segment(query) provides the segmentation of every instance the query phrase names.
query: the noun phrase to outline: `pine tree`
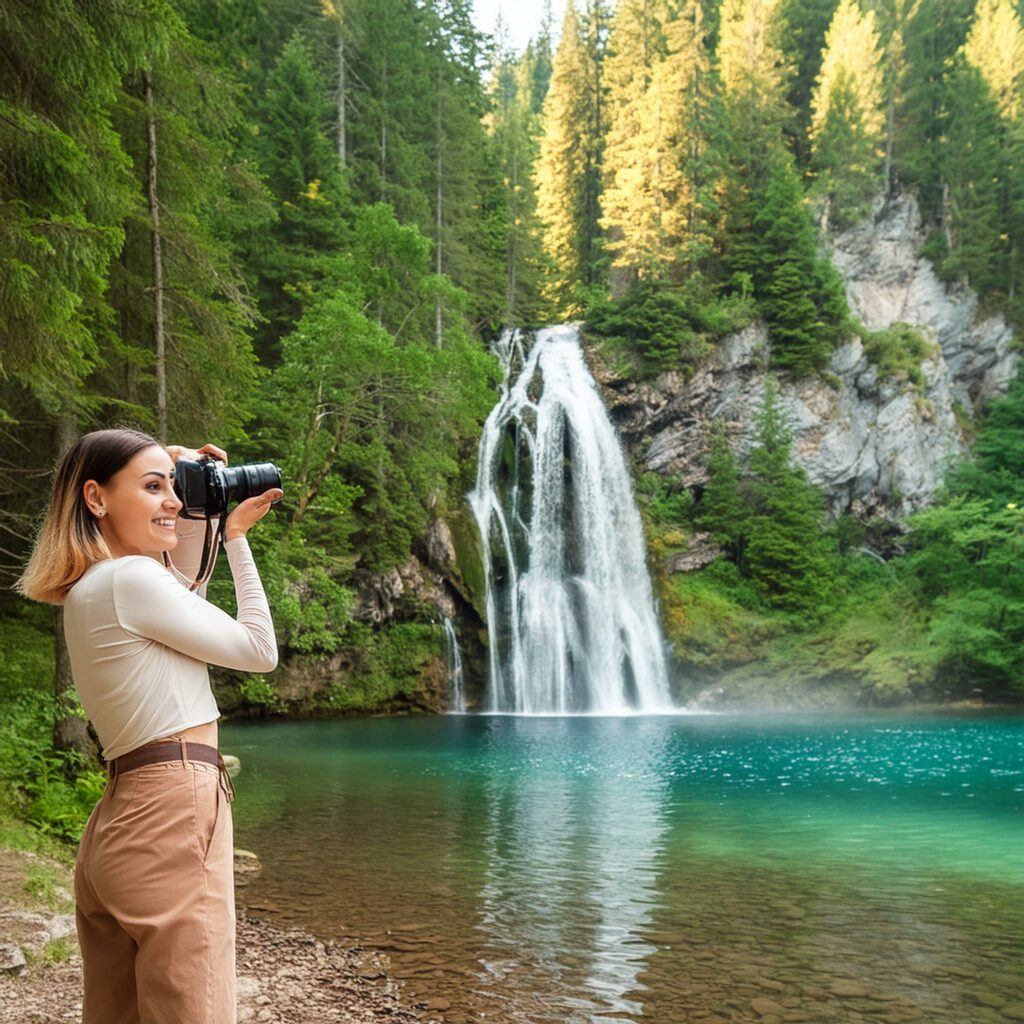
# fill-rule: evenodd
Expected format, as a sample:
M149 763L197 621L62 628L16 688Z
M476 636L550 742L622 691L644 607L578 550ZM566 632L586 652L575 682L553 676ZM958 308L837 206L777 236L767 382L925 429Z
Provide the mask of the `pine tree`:
M826 226L830 219L839 227L844 227L870 212L871 202L879 188L885 126L883 110L883 64L873 12L862 13L854 0L841 0L826 35L822 66L814 89L810 130L813 167L816 179L811 194L823 204L822 223Z
M533 57L529 47L519 59L509 50L505 37L499 37L492 68L490 86L490 109L484 123L493 140L501 167L505 204L505 279L503 325L520 325L536 322L540 316L540 279L541 255L540 228L536 213L536 194L531 174L536 159L539 118L532 110Z
M972 257L976 268L970 279L980 282L991 276L993 290L1001 291L1009 299L1011 316L1024 323L1024 312L1015 301L1024 283L1024 269L1020 255L1024 242L1024 27L1018 14L1008 0L980 0L963 52L967 60L983 77L999 114L995 130L984 140L978 139L976 147L990 149L995 142L999 151L999 169L993 176L999 179L997 219L986 219L986 227L998 233L998 237L988 236L988 244ZM966 130L977 133L991 124L991 117L982 116L982 125L965 125Z
M925 221L942 220L946 203L941 167L944 149L948 141L947 100L956 52L966 40L975 0L922 0L916 12L907 25L905 38L906 70L903 89L894 116L901 127L894 139L894 171L904 188L914 191Z
M1024 115L1024 28L1021 23L1021 17L1009 0L979 0L964 49L967 60L981 72L996 102L1000 115L1010 121Z
M122 77L163 49L180 24L172 8L162 0L149 0L133 8L74 7L46 1L7 3L0 15L4 44L0 61L0 254L0 375L9 376L36 398L48 415L83 413L89 401L78 385L102 361L101 346L110 341L114 327L107 295L107 268L124 243L122 223L136 198L129 158L109 120ZM0 396L0 420L17 399Z
M810 164L809 127L812 106L811 99L815 81L821 71L825 35L837 5L837 0L780 0L777 16L780 22L779 46L787 62L794 70L787 87L786 99L794 112L793 129L787 133L787 144L802 169Z
M433 108L423 148L429 159L432 223L420 227L435 243L435 273L444 274L473 297L468 316L478 330L491 331L500 323L504 292L505 225L507 213L496 154L482 122L487 107L479 67L482 57L482 37L472 24L470 5L464 0L431 0L427 7L427 48L431 64L428 87ZM435 344L441 344L443 330L441 301L435 305Z
M597 247L601 130L601 86L592 41L581 26L573 0L566 4L560 43L554 60L550 88L544 103L542 118L543 129L535 175L538 215L543 225L545 256L550 265L544 291L555 316L571 317L582 313L579 286L594 283L599 273Z
M1008 252L1001 216L1000 201L1004 188L1000 147L1002 128L996 102L979 69L967 61L962 50L954 59L955 70L949 79L945 102L949 144L942 146L939 168L945 188L943 247L939 254L940 271L945 278L962 280L981 293L999 289L1005 280Z
M775 165L788 159L782 135L794 117L784 95L793 70L780 49L781 24L777 13L777 0L725 0L722 6L717 61L723 87L728 169L722 189L723 218L721 228L724 269L734 287L742 291L761 273L762 248L753 224Z
M741 465L733 451L721 422L717 420L713 424L709 444L708 467L708 479L701 496L698 514L698 523L704 529L710 532L714 541L723 547L728 555L742 571L745 567L745 550L750 534L749 510L743 494Z
M250 167L233 159L231 149L240 129L236 85L220 65L216 50L195 37L186 21L164 57L156 57L136 75L127 76L113 120L134 165L137 201L124 223L125 244L111 271L111 297L120 325L108 369L97 373L95 384L117 398L107 403L107 414L132 418L164 441L196 431L215 437L235 428L243 417L256 379L250 333L258 314L247 292L234 242L243 230L265 222L271 214L269 199Z
M614 256L614 265L625 271L624 282L612 291L621 292L640 275L648 276L656 271L662 252L662 195L661 164L670 157L658 151L667 128L662 128L661 119L673 116L667 102L650 99L654 71L666 53L664 26L669 11L665 0L619 0L612 23L604 77L608 87L608 127L603 160L602 225L607 234L607 248Z
M720 90L713 72L706 40L707 29L700 0L685 0L665 26L667 53L655 70L649 98L657 108L659 171L663 231L667 240L664 255L667 277L677 283L699 270L709 279L715 275L712 263L718 246L717 229L721 213L720 191L725 175L726 137Z
M754 231L763 239L760 266L755 269L755 292L769 328L771 344L771 365L787 370L798 376L823 368L848 325L845 298L841 281L827 262L818 252L814 229L802 200L802 188L790 162L780 162L770 179L763 204L753 218Z
M791 464L792 436L787 426L774 382L768 377L762 402L755 415L756 433L748 464L751 480L752 511L750 521L750 538L746 553L748 574L765 596L780 607L814 616L824 609L834 577L829 555L828 542L822 532L825 511L821 492L809 482L802 467Z
M259 108L260 126L255 148L259 164L275 200L277 219L268 230L251 232L245 242L248 265L258 281L260 309L266 319L255 339L262 361L275 362L279 338L297 322L305 305L330 274L331 263L342 248L350 201L333 146L324 129L330 122L329 106L323 80L314 67L307 44L297 31L283 48L267 79L264 96Z

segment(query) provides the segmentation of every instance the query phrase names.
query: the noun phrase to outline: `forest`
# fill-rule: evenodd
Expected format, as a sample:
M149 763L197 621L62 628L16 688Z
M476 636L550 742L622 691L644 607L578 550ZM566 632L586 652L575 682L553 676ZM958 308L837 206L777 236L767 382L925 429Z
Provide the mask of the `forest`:
M878 196L913 193L930 228L925 251L942 281L974 289L982 308L1024 331L1024 3L989 0L570 0L558 26L549 12L523 52L475 27L467 0L150 0L89 4L15 0L0 11L0 517L0 704L0 769L22 814L70 837L99 791L61 643L60 608L31 605L11 593L41 517L56 460L80 433L103 426L136 425L168 444L221 444L234 462L272 461L281 468L286 498L252 537L285 657L343 663L345 676L322 700L323 713L386 711L415 697L442 657L442 636L430 609L410 607L383 623L366 615L366 591L415 553L431 521L458 518L474 478L477 441L502 377L490 344L502 329L582 320L592 341L623 358L638 381L670 368L689 373L723 337L758 318L769 329L772 370L786 380L826 374L831 352L856 333L887 372L913 388L925 343L913 328L871 332L851 315L840 276L820 250L819 237L868 217ZM714 535L724 555L702 571L657 579L667 629L680 664L699 669L736 644L780 651L828 635L832 670L877 626L875 696L908 697L907 666L957 692L1015 693L1024 687L1024 580L1024 381L1018 378L970 427L974 450L882 559L859 557L872 525L825 515L820 495L793 460L789 436L769 396L750 458L717 443L700 500L668 479L645 474L636 484L652 553L699 527ZM256 714L280 709L273 679L232 678L232 707ZM231 581L221 568L210 597L230 608Z

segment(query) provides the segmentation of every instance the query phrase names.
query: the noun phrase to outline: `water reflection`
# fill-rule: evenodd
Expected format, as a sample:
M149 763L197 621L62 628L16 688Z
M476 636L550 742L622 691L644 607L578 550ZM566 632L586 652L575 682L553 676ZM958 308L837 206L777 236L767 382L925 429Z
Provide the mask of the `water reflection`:
M641 936L657 898L657 871L668 823L666 816L667 781L660 772L667 732L644 729L642 723L623 720L603 724L608 742L620 748L627 767L616 773L600 772L587 756L525 759L517 771L489 772L484 785L488 825L483 843L484 881L479 893L484 968L494 979L505 979L511 971L534 973L530 989L559 993L561 1006L549 1006L551 1020L599 1021L603 1010L615 1011L619 1020L642 1015L642 1000L636 984L645 959L657 948ZM529 748L535 745L539 723L513 719L490 719L489 728L500 736L499 742ZM547 743L569 750L566 720L552 720L545 731Z

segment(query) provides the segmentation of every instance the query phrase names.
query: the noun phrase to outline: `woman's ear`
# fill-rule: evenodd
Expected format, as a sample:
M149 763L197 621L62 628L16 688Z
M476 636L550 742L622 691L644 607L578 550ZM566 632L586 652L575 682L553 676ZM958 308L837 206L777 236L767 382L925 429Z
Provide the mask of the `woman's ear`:
M105 515L102 497L100 493L98 484L93 480L88 480L83 485L83 497L87 505L94 515Z

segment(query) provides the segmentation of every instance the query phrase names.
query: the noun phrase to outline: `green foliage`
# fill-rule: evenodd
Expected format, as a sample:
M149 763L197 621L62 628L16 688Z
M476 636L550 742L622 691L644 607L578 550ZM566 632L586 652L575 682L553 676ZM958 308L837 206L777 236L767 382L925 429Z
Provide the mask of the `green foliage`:
M693 512L694 502L692 493L677 480L670 479L660 473L648 471L642 474L637 483L637 497L644 504L653 523L657 525L676 525L688 522Z
M910 382L918 391L923 391L925 385L921 364L925 359L935 354L938 346L925 338L919 329L905 322L897 322L879 331L871 331L858 324L854 329L862 339L864 352L869 361L877 366L879 379L891 379L899 383Z
M716 421L712 429L708 462L708 479L700 501L698 520L701 526L710 533L714 541L725 549L737 566L743 566L745 549L749 538L751 526L748 508L742 488L742 471L738 460L731 448L721 421Z
M909 521L912 531L908 539L908 553L899 566L909 587L930 605L930 636L951 668L959 674L987 680L1006 680L1016 687L1024 686L1024 584L1018 570L1024 556L1024 509L1015 502L994 510L989 500L957 494L943 504L915 513Z
M0 788L5 794L4 802L8 808L42 832L63 840L76 841L93 807L103 792L107 777L75 751L61 752L53 750L51 738L58 707L54 698L43 689L26 688L16 696L5 699L3 720L0 724Z
M346 646L356 654L357 660L351 672L337 679L326 695L326 706L341 711L353 711L379 708L398 698L414 698L422 689L424 672L430 663L443 656L441 638L436 627L426 623L397 623L377 632L364 624L353 621L346 634Z
M760 310L767 323L771 339L770 364L797 377L822 369L849 327L849 313L842 283L830 262L818 254L814 230L802 200L801 185L789 160L774 165L762 203L753 215L752 226L759 240L750 246L746 259L754 258L754 265L739 267L751 271Z
M709 353L714 340L749 323L752 313L751 303L738 296L715 297L698 274L694 274L683 287L673 287L659 279L641 278L627 293L617 300L596 297L587 310L587 328L608 340L612 346L628 354L636 362L636 375L642 379L666 370L692 368Z
M821 492L809 482L802 467L792 464L792 436L785 424L774 381L769 376L761 405L755 414L756 436L745 466L742 470L721 428L715 430L709 458L709 479L697 511L697 520L726 551L739 570L768 602L780 609L800 615L810 622L820 618L835 598L838 583L830 538L823 532L825 511Z

